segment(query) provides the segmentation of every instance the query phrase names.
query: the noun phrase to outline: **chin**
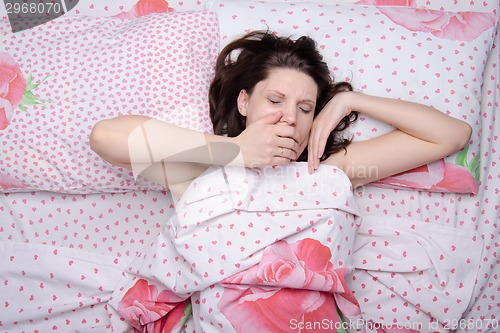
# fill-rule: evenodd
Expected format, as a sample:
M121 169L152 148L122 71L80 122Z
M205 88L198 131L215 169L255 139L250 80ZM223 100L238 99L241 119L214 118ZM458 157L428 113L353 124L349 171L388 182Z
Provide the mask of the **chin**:
M298 162L305 149L305 147L299 150L298 158L292 161L294 162ZM303 161L300 162L306 162L307 160Z

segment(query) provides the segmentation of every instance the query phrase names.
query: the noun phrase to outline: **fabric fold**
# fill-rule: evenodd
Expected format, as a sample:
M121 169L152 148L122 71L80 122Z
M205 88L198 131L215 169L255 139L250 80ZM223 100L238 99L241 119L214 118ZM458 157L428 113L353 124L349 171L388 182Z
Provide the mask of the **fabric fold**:
M72 323L72 327L78 327L80 331L88 331L103 332L110 329L110 323L107 311L107 304L121 277L126 264L121 259L111 256L72 249L42 244L31 244L8 242L0 242L0 260L1 264L0 273L0 291L3 301L1 325L3 330L10 332L26 330L30 327L36 330L68 327L68 323Z
M460 229L405 219L373 216L364 218L358 230L354 249L353 262L355 269L353 281L350 285L358 299L371 301L371 307L361 305L365 320L379 322L383 317L385 322L407 323L411 322L423 332L447 323L460 320L471 300L483 247L479 237ZM378 303L378 307L372 306Z

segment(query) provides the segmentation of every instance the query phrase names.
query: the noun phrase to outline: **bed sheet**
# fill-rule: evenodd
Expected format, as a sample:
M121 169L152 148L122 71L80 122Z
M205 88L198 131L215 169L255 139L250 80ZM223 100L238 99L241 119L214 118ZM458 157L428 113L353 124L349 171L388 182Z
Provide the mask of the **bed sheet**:
M500 332L500 270L499 265L500 249L500 121L498 117L500 98L500 42L498 34L486 68L482 102L481 185L477 195L382 189L368 186L355 192L362 212L367 216L401 217L425 223L444 225L468 231L473 239L482 244L482 258L474 289L472 300L462 320L453 324L458 332ZM0 193L0 242L37 244L68 248L82 254L105 254L119 268L128 263L144 245L151 241L163 227L175 210L169 192L147 191L80 195L57 194L48 192ZM1 325L1 310L9 305L0 297L0 332L4 332ZM486 9L496 8L490 1ZM15 256L15 246L11 253ZM59 331L64 331L64 327L59 327ZM361 303L370 301L361 299ZM375 307L381 304L369 304ZM483 7L477 2L476 6Z

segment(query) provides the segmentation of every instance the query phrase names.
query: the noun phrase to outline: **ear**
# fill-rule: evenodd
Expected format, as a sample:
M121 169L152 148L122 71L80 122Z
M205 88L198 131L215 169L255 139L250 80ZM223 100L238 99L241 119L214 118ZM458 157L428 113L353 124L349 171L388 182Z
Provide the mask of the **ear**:
M249 97L248 92L247 94L246 90L242 89L239 94L237 100L237 104L239 112L242 116L247 116L247 108Z

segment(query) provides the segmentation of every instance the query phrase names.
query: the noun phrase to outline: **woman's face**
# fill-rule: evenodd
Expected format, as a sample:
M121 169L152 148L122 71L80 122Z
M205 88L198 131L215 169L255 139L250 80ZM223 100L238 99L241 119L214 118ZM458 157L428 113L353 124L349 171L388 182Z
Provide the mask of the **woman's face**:
M292 69L278 68L270 71L268 78L256 84L251 96L244 90L240 91L238 99L238 107L241 114L246 117L246 126L271 113L275 113L281 110L282 116L276 124L280 125L293 127L295 131L294 139L300 144L300 150L297 152L299 156L307 145L310 131L314 117L314 113L318 91L318 87L314 80L308 75L302 72Z

